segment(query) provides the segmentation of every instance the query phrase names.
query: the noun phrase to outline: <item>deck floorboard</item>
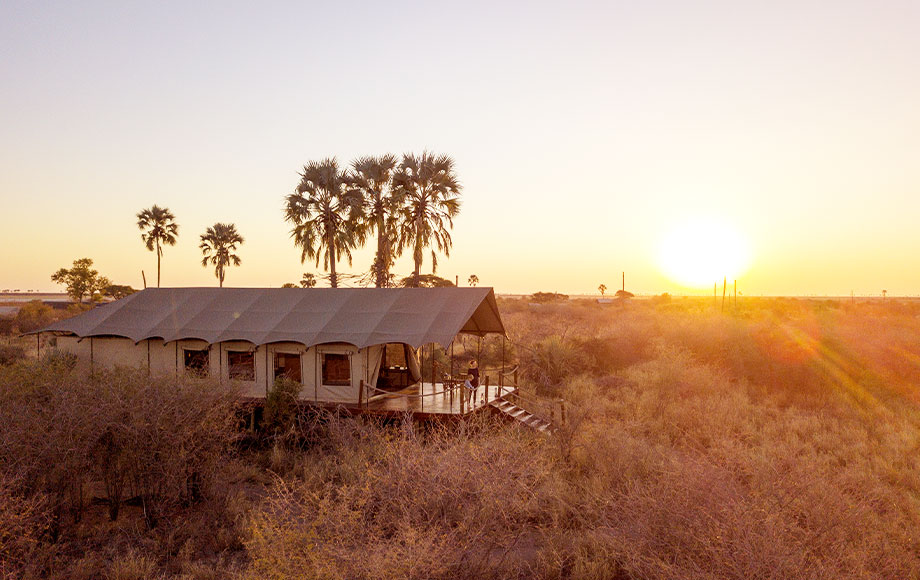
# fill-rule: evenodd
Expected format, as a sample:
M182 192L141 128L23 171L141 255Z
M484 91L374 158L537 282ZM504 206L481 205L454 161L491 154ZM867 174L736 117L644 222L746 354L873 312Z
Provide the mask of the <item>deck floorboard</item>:
M486 396L486 388L481 385L475 392L473 406L469 404L469 395L467 395L467 404L462 407L461 397L468 391L461 386L451 390L445 388L442 383L426 383L417 384L387 395L377 395L364 405L349 406L353 411L374 414L400 414L408 412L427 415L460 415L472 413L487 407L492 402L512 392L511 388L505 386L501 394L497 386L490 386Z

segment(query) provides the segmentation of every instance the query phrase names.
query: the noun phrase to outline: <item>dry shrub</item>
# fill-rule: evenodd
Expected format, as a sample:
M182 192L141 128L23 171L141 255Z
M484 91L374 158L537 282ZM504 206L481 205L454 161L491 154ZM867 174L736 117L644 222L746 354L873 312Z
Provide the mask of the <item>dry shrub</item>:
M27 568L40 550L40 540L50 522L47 499L42 493L24 497L19 490L20 486L5 473L0 473L0 578L12 578L16 572Z
M13 364L22 361L26 359L25 351L21 345L0 345L0 366Z
M534 384L538 393L542 395L549 395L558 393L564 381L574 375L586 371L586 356L573 341L559 335L551 335L527 347L521 348L520 359L520 368L525 378Z
M141 503L147 527L155 526L159 519L196 500L207 496L221 459L233 438L233 392L214 383L198 382L179 383L175 381L149 378L140 372L124 369L87 375L76 372L65 358L48 358L38 362L22 363L0 369L0 471L9 478L5 497L20 498L24 502L40 502L48 516L30 527L32 536L52 541L82 519L87 503L86 491L90 482L103 481L112 520L118 517L119 507L131 497Z
M15 328L21 333L26 333L46 326L62 317L61 313L57 312L50 306L39 300L32 300L21 307L16 314L14 321Z
M697 362L687 351L663 348L654 360L628 369L615 397L606 397L583 382L575 386L582 394L570 403L591 402L593 419L582 429L577 479L585 492L579 512L584 515L573 529L548 533L541 557L541 567L548 577L603 578L908 578L920 574L920 558L913 532L920 523L920 469L907 459L915 453L920 438L911 412L899 417L882 408L871 420L862 408L836 398L819 413L810 407L777 407L757 390L731 380L729 373Z
M537 527L549 523L548 514L556 512L549 491L555 484L551 460L542 449L543 442L517 432L480 431L474 436L442 431L420 435L409 426L399 429L344 425L331 429L332 436L339 429L336 455L322 454L312 458L323 477L279 484L262 509L252 520L247 545L252 563L250 577L296 578L309 577L348 578L424 578L505 577L522 566L513 554Z
M119 557L110 565L104 576L105 580L153 580L158 577L158 570L156 561L148 555L139 552L132 549Z

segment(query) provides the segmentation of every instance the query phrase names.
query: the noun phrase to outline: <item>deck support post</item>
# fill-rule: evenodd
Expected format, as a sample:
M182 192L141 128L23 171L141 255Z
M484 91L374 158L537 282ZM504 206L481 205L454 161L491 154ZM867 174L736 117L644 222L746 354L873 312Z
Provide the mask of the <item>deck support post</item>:
M485 387L484 396L484 404L488 404L489 396L490 377L487 374L485 377L484 389Z
M498 384L499 388L499 394L500 396L504 385L505 363L505 337L503 333L502 337L501 348L501 356L502 364L501 373L499 376L499 380Z

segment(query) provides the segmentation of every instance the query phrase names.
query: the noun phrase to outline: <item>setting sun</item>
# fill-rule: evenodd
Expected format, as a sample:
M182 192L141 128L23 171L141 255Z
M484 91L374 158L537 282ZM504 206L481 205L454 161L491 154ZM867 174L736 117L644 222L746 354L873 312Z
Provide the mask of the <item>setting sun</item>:
M663 273L675 282L690 288L704 288L726 277L730 280L735 279L749 267L751 256L750 245L742 234L730 225L714 218L696 218L682 223L668 233L660 244L658 262Z

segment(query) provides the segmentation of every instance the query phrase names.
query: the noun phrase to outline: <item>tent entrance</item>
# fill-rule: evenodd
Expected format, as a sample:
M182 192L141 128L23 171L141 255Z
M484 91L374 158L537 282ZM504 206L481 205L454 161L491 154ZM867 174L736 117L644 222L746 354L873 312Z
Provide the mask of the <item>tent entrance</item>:
M376 383L377 389L393 391L400 390L418 382L421 378L417 352L410 345L399 343L389 343L382 346L382 351L380 369Z

